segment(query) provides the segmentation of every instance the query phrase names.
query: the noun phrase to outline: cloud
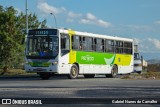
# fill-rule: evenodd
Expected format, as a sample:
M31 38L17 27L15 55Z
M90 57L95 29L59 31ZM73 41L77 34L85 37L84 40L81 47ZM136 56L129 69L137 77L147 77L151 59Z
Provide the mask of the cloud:
M147 31L151 30L151 27L146 25L126 25L126 27L128 27L134 31L138 31L136 30L141 31Z
M79 23L80 22L82 24L87 24L96 25L107 28L112 26L113 25L109 22L107 22L101 19L99 19L94 15L90 13L87 13L85 17L85 18L80 19Z
M100 19L101 20L98 20L97 24L100 26L105 27L108 28L106 27L111 27L113 25L111 23L104 21Z
M94 15L91 13L84 14L78 13L73 12L68 10L63 7L59 8L52 6L47 3L43 1L40 1L37 6L38 10L42 13L43 13L43 17L45 14L45 16L50 14L51 13L58 14L62 14L65 18L66 16L66 22L72 23L73 22L78 22L82 24L89 24L97 26L100 26L106 28L111 27L112 25L111 23L98 18Z
M160 40L151 38L148 38L148 41L152 43L156 48L160 50Z
M160 20L156 21L153 23L157 24L160 24Z
M134 38L134 42L137 46L138 44L138 48L140 52L149 53L156 53L160 52L160 40L159 40L155 38L148 38L144 39Z
M88 13L87 12L86 17L88 20L94 20L92 21L97 20L97 17L90 13Z
M134 44L137 45L141 42L141 40L137 38L134 38Z
M17 12L17 14L19 14L23 11L18 8L14 8Z
M67 17L66 22L72 23L70 22L74 22L74 19L68 18Z
M68 12L68 16L71 18L77 18L82 16L82 14L72 12Z
M51 6L45 2L39 2L37 6L37 7L40 11L41 12L44 14L48 14L49 15L51 13L58 14L66 10L64 7L58 8L57 8L53 6Z

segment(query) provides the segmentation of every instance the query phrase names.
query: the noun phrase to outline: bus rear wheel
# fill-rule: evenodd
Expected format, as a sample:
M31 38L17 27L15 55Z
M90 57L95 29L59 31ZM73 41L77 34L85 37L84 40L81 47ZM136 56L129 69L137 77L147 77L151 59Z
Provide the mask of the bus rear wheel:
M39 74L41 79L46 80L47 80L51 77L50 73L37 73Z
M95 76L95 74L84 74L84 77L87 78L94 78Z
M78 76L79 71L77 65L73 64L71 68L70 73L68 76L69 79L76 79Z
M116 78L118 74L118 69L116 65L113 65L111 72L111 76L112 78Z

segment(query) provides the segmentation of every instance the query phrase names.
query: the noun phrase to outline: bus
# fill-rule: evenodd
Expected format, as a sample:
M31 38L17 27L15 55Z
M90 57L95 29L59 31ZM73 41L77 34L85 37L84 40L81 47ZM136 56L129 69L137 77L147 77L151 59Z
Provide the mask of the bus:
M103 35L76 31L69 29L33 29L29 31L27 38L25 55L26 55L25 62L26 60L25 67L26 72L33 72L39 74L42 79L49 79L53 75L58 74L62 74L66 75L71 79L76 79L80 75L84 75L85 78L94 78L96 74L103 74L107 77L117 77L118 74L127 74L133 72L134 60L134 48L133 39L119 37L113 36Z
M144 60L143 62L143 57L141 56L139 51L138 50L138 45L134 45L134 72L139 73L137 74L141 74L141 73L143 69L143 64Z

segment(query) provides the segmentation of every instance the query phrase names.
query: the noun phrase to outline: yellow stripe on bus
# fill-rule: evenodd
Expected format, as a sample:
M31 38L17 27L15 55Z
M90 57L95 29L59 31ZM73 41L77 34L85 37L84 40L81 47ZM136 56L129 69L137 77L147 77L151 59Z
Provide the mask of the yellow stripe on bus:
M74 34L75 36L75 31L71 30L68 30L68 33L70 37L70 48L69 59L69 63L72 64L76 62L76 51L73 51L72 48L72 39L71 39Z
M116 58L115 59L114 64L125 66L129 66L131 62L132 59L132 55L128 55L116 54Z

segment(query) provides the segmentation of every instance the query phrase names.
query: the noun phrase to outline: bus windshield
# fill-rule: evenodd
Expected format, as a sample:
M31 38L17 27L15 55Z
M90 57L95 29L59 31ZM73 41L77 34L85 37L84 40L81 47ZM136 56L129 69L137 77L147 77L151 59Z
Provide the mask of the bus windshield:
M55 56L54 57L58 55L58 37L52 36L40 36L36 35L38 36L32 36L28 37L27 46L28 47L27 52L27 56L38 57L51 57Z
M134 53L134 59L136 60L140 60L140 56L139 53Z

